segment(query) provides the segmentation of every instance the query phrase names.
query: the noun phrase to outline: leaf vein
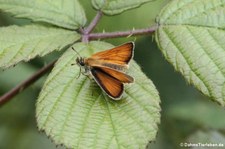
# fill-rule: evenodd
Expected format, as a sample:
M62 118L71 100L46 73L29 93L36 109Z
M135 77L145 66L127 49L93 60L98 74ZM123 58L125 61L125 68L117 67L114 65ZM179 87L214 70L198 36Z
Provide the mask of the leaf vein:
M222 49L224 48L218 43L218 42L215 38L213 34L211 32L210 33L208 29L207 31L210 35L216 44ZM225 79L225 74L222 72L223 68L220 68L219 64L216 63L216 61L214 61L215 64L219 69L224 77ZM204 50L204 49L203 48L203 50ZM211 59L212 59L212 58L211 57Z
M53 107L52 105L51 109L48 114L43 124L43 126L46 126L49 121L49 119L56 109L57 105L58 105L62 98L61 98L65 92L68 88L73 82L72 79L73 81L73 77L70 82L69 80L68 82L64 87L62 91L59 96L53 104Z
M187 61L187 57L185 57L185 55L178 49L182 49L178 47L175 41L171 39L168 35L169 33L165 30L164 30L168 39L169 39L174 46L175 48L176 46L176 51L179 52L183 59L188 65L186 66L192 71L190 72L194 72L193 73L202 83L205 87L205 89L206 87L208 91L211 96L211 91L209 89L208 85L204 83L206 82L200 77L199 77L190 65L190 63L191 62ZM188 80L193 83L190 79ZM179 66L176 67L179 68Z
M194 15L187 18L184 18L187 20L195 17L210 11L211 10L215 9L215 7L224 6L223 2L222 4L221 2L220 4L214 7L208 8L209 9L204 9L204 11L203 11L199 13L199 12Z
M186 29L191 33L192 37L196 40L201 47L202 50L207 56L213 64L217 67L221 74L225 77L225 76L221 70L221 69L218 65L213 59L209 53L208 54L207 49L206 51L203 45L202 45L200 41L196 38L193 32L188 28Z
M94 103L92 104L84 118L84 120L81 130L78 142L78 148L79 148L82 137L86 126L88 124L87 121L89 119L86 119L90 116L92 109L94 106L96 102L97 101L101 98L98 98L101 96L97 96L99 97L95 100L94 99Z
M17 3L16 5L12 3L9 3L5 4L7 3L3 3L6 7L10 7L8 8L9 10L11 6L11 8L17 7L21 7L22 9L29 10L32 8L37 8L30 5L22 5L20 2L19 4ZM67 14L66 14L62 12L56 11L48 9L44 9L40 7L38 7L39 12L43 12L43 11L54 14L62 15L62 14L68 17L68 20L74 20L74 18L73 18ZM42 18L42 17L43 16L39 17ZM46 19L44 18L43 18L44 20ZM17 15L16 13L15 15ZM50 17L49 19L51 19Z
M118 137L114 123L112 117L109 106L109 104L106 98L104 98L104 102L105 101L108 113L108 115L110 119L113 130L114 136L116 140L118 147L118 149L120 148L120 144L118 138Z
M177 14L178 11L183 9L183 7L187 7L186 6L191 4L192 3L194 2L192 0L188 2L187 2L183 5L177 9L172 12L166 19L168 20L176 14ZM182 2L184 2L183 0Z
M58 72L54 75L53 75L51 79L50 79L45 82L45 86L44 84L42 91L45 87L49 87L49 84L52 83L52 82L55 78L56 77L60 75L62 72L62 75L67 67L68 63L66 63L62 68L61 66L59 71L58 69ZM53 88L47 92L45 92L46 94L41 98L39 98L39 104L41 104L43 100L44 100L47 95L51 93L51 91L54 91L55 87ZM73 58L72 56L72 58L67 61L71 61ZM56 66L58 62L56 62L55 66Z
M150 115L153 115L157 113L158 112L152 112L148 110L145 106L140 103L142 102L138 102L135 97L133 97L130 93L126 91L127 95L129 96L136 101L136 103L139 107L145 111ZM144 130L146 130L148 129L145 129L143 126ZM137 123L138 123L138 122L137 121ZM140 125L141 125L141 124L140 123Z

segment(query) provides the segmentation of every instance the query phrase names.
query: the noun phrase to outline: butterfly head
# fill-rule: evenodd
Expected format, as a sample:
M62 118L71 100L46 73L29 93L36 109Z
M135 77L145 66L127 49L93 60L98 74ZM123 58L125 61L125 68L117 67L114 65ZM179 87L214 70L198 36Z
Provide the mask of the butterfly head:
M85 61L83 57L78 57L76 58L76 62L79 66L83 66L81 67L85 66Z
M80 55L72 46L72 50L78 54L76 55L80 56L76 58L76 64L77 64L82 67L85 66L85 59L82 57Z

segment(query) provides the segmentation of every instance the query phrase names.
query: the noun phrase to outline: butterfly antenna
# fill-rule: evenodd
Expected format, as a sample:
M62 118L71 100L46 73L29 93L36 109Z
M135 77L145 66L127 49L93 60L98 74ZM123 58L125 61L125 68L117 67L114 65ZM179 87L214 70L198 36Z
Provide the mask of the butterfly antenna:
M72 47L73 51L76 52L79 57L81 57L79 53L73 48L75 47Z
M80 55L72 46L72 50L80 57ZM76 63L72 63L71 65L74 66L72 65L76 65Z

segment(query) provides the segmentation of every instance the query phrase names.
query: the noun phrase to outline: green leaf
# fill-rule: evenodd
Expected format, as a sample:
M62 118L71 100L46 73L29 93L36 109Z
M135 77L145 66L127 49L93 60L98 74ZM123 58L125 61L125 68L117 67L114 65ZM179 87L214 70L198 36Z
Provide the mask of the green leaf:
M164 25L187 25L209 27L216 27L220 28L225 29L224 17L225 13L225 7L224 5L225 1L217 0L205 1L207 0L184 0L182 1L178 0L172 0L161 12L157 20L158 23Z
M156 33L156 39L161 50L168 61L174 66L177 71L181 72L188 82L195 85L198 89L206 95L209 96L220 104L224 106L225 98L225 41L224 43L225 35L225 1L217 0L208 1L202 0L190 0L186 1L174 0L162 10L157 21L160 25Z
M94 81L83 75L78 78L80 71L79 67L76 65L71 66L75 61L78 56L70 48L59 60L51 73L48 77L38 99L36 106L36 115L39 129L44 131L58 144L63 144L69 148L87 148L91 149L124 148L134 149L141 148L145 148L149 141L154 140L157 132L158 126L157 126L160 121L160 101L157 90L151 81L143 73L138 65L133 61L131 62L131 66L128 72L135 78L135 83L131 84L125 86L125 91L121 100L115 101L109 98L97 85ZM102 42L90 42L89 44L79 43L75 44L74 47L83 57L88 57L93 53L114 47L112 45Z
M224 129L225 124L225 120L224 109L218 105L209 103L192 101L193 102L188 101L190 102L185 102L174 104L170 106L168 106L168 110L165 111L168 117L172 117L173 119L186 121L191 122L199 126L200 127L215 129Z
M92 5L93 5L95 9L103 11L105 14L112 15L118 14L123 12L129 9L135 8L138 7L143 4L149 2L153 0L125 0L127 1L121 0L92 0Z
M6 12L8 12L12 14L16 17L23 18L28 18L33 20L34 21L38 21L45 22L65 28L72 29L74 29L73 30L85 25L86 21L86 19L84 11L78 0L54 0L56 1L50 0L0 0L0 9Z
M69 44L73 43L74 42L80 38L80 35L73 31L70 31L58 28L42 26L38 25L28 25L21 27L17 26L13 26L5 27L0 28L0 35L1 33L0 40L0 67L8 67L17 63L23 60L27 61L39 55L39 56L43 56L53 51L54 50L60 50Z

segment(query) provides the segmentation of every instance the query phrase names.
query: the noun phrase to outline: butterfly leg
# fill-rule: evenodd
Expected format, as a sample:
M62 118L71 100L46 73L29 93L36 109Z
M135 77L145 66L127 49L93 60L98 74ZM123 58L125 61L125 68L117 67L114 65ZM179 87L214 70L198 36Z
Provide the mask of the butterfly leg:
M81 66L80 69L78 76L75 78L78 79L79 78L81 73L82 73L81 70Z
M95 88L95 81L90 77L92 76L86 76L88 77L90 81L89 82L89 91L91 91L91 96L94 96Z

